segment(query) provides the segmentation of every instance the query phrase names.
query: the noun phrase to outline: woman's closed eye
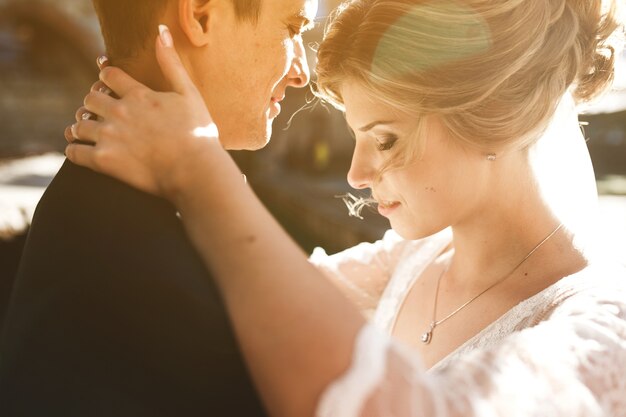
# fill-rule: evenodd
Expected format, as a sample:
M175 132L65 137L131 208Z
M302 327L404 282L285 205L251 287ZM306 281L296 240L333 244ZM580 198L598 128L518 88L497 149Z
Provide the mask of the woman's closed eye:
M380 136L376 138L376 146L379 151L386 151L392 149L392 148L398 139L398 137L394 135L386 135L384 136Z

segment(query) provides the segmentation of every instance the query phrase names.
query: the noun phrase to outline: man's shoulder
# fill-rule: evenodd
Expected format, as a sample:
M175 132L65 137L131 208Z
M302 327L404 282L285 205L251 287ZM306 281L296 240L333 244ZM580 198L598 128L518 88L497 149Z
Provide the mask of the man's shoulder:
M186 253L193 251L174 207L164 200L137 190L114 179L73 164L66 161L45 192L36 209L24 252L25 260L34 255L43 256L42 253L54 252L61 256L64 251L80 253L87 259L95 259L96 255L89 250L104 252L114 257L127 252L130 247L141 247L146 255L164 251L172 247L180 247L179 251Z
M128 212L143 210L159 211L171 215L175 213L174 209L169 203L162 199L137 190L115 179L74 164L67 159L45 192L38 206L38 210L49 210L58 206L62 207L63 212L70 216L75 214L74 209L83 209L88 208L104 214L110 213L112 209L122 210Z
M178 276L181 271L187 271L191 278L206 274L204 266L188 238L174 207L164 200L137 190L109 177L75 165L67 160L42 197L35 212L22 256L18 277L23 281L25 276L65 276L65 280L79 280L84 276L90 276L91 281L97 281L96 275L105 280L112 276L159 277Z

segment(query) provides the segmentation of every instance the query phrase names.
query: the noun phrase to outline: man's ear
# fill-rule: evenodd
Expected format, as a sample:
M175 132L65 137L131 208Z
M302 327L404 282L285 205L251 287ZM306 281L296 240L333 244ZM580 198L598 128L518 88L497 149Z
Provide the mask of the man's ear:
M209 22L211 17L214 0L179 0L179 16L180 26L192 45L199 47L207 44L209 40Z

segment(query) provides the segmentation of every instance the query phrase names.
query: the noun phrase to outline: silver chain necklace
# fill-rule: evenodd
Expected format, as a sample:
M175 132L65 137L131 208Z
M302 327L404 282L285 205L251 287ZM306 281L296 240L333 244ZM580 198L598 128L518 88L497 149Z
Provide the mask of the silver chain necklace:
M444 276L448 269L449 265L443 271L438 278L437 283L434 302L432 320L427 331L421 335L421 340L423 343L428 344L432 341L433 333L436 327L448 320L482 295L511 276L524 262L546 242L560 230L564 223L560 223L555 229L532 249L511 271L463 304L451 313L442 319L436 321L438 295L441 278Z

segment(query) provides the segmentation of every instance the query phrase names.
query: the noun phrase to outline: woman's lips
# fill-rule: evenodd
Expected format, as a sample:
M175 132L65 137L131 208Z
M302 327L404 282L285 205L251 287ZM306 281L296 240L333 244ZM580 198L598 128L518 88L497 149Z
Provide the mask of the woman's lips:
M400 203L396 201L379 201L378 204L378 212L383 216L387 217L396 209L400 206Z

